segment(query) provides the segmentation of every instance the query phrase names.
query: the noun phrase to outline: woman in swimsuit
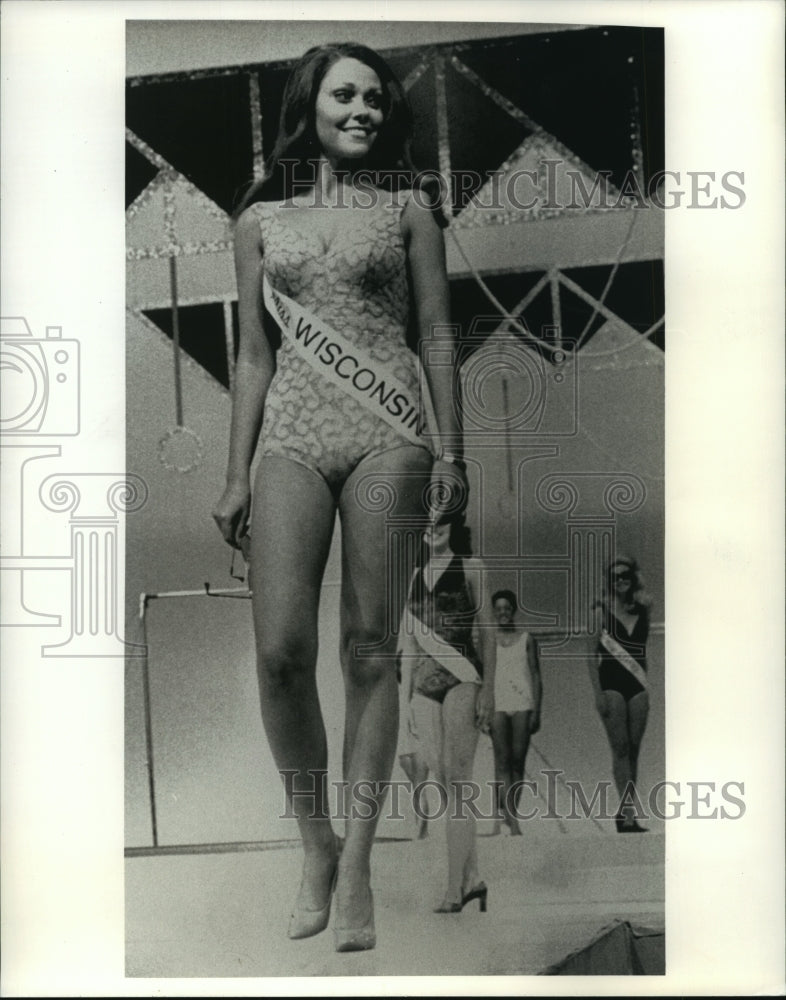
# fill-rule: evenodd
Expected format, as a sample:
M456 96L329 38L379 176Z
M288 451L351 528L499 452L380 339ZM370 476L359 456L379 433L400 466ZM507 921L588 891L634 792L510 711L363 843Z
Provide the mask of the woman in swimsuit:
M597 605L597 630L599 641L589 672L597 709L607 733L611 748L614 781L622 801L616 820L618 832L646 832L636 821L634 799L640 747L647 721L649 701L646 683L646 645L649 633L650 601L644 591L637 563L626 557L618 557L606 570L604 597Z
M448 287L441 227L422 191L387 191L378 186L379 173L406 166L411 119L403 89L385 62L365 46L339 43L310 49L295 67L285 89L277 139L262 181L252 186L241 205L234 232L240 327L226 489L213 514L226 541L236 547L250 530L250 574L263 724L278 768L295 776L286 788L304 846L302 881L289 925L290 938L310 937L327 927L333 895L335 944L339 952L373 948L376 940L369 864L376 824L395 756L398 706L395 660L396 640L388 609L403 606L408 575L388 572L390 517L425 523L424 495L454 496L467 488L459 453L460 431L452 397L453 371L447 366L426 370L440 441L458 444L435 456L413 430L409 408L418 397L417 363L406 342L411 293L420 336L449 321ZM336 513L342 526L341 660L346 708L342 771L351 796L359 781L379 791L371 820L349 812L342 849L332 829L327 800L327 745L316 685L318 604ZM258 441L260 457L251 506L250 466Z
M542 694L542 685L537 644L533 636L515 622L517 603L516 595L509 589L495 592L492 598L494 614L497 622L496 642L497 656L494 701L495 712L491 730L497 786L497 816L494 831L498 835L503 820L513 835L521 835L518 819L518 810L527 753L531 736L539 731Z
M478 875L475 815L466 801L471 787L474 760L479 731L489 732L494 708L495 641L492 628L478 628L478 651L472 637L478 610L491 610L491 596L482 562L469 556L469 532L464 525L463 515L444 515L435 519L424 535L424 556L412 579L401 638L402 673L408 690L434 702L432 741L435 776L445 793L448 866L446 894L434 912L455 914L476 897L482 911L486 910L487 888Z

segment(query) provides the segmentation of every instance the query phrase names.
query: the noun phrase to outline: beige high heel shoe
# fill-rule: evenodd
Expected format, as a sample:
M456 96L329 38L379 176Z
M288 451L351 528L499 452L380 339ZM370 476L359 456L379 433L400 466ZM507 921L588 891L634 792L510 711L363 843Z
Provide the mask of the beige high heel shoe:
M368 908L369 914L363 925L358 927L346 927L334 926L335 948L336 952L348 952L374 949L376 942L374 915L373 893L369 887L368 892Z
M327 902L322 908L315 910L300 908L296 904L291 914L288 929L288 937L293 940L308 938L322 932L328 926L330 915L332 900L337 882L339 858L343 842L336 836L336 851L335 866L329 890Z

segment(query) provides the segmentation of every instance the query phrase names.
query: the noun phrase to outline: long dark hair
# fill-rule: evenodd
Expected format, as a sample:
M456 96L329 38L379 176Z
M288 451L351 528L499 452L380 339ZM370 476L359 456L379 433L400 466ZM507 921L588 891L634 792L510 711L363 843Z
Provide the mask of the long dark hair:
M277 138L273 149L265 164L265 176L251 185L235 211L235 218L251 204L263 200L282 200L290 198L293 185L313 183L315 166L321 152L316 133L315 106L319 89L328 70L343 57L355 59L371 68L378 76L382 90L383 125L368 155L357 167L377 174L394 172L394 176L387 178L388 185L397 186L396 173L403 173L411 181L414 171L410 156L412 117L407 97L401 84L385 60L370 48L354 42L321 44L308 50L292 70L284 91ZM379 180L383 184L386 179L380 175Z

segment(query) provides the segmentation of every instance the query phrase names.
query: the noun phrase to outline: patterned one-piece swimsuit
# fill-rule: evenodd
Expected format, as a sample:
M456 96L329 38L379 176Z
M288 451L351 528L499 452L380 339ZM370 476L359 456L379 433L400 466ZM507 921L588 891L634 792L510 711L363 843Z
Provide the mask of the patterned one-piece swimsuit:
M258 202L252 207L259 219L265 273L272 287L315 313L321 321L382 364L417 398L418 378L416 358L405 342L410 310L405 248L401 231L401 216L411 192L382 193L371 208L331 208L324 211L343 215L327 247L316 224L309 228L307 215L322 209L289 207L276 202ZM396 429L312 368L284 336L276 358L276 371L266 395L261 440L261 455L285 457L312 470L324 478L336 496L350 474L364 458L410 444Z

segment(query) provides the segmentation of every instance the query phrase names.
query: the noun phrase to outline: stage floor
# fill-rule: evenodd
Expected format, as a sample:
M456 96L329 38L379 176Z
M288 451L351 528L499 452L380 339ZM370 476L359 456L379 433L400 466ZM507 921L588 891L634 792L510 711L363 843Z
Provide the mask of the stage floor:
M435 915L431 909L441 898L445 868L444 828L437 821L424 841L379 842L374 849L372 874L378 944L373 952L335 954L331 930L305 941L289 941L285 935L288 914L299 882L301 850L293 844L218 852L133 856L126 860L126 970L133 977L185 977L535 975L589 941L617 919L662 931L664 918L664 835L661 828L645 835L609 835L588 823L580 835L566 835L550 825L527 829L522 837L479 836L480 873L489 886L488 913L481 914L473 903L460 915Z

